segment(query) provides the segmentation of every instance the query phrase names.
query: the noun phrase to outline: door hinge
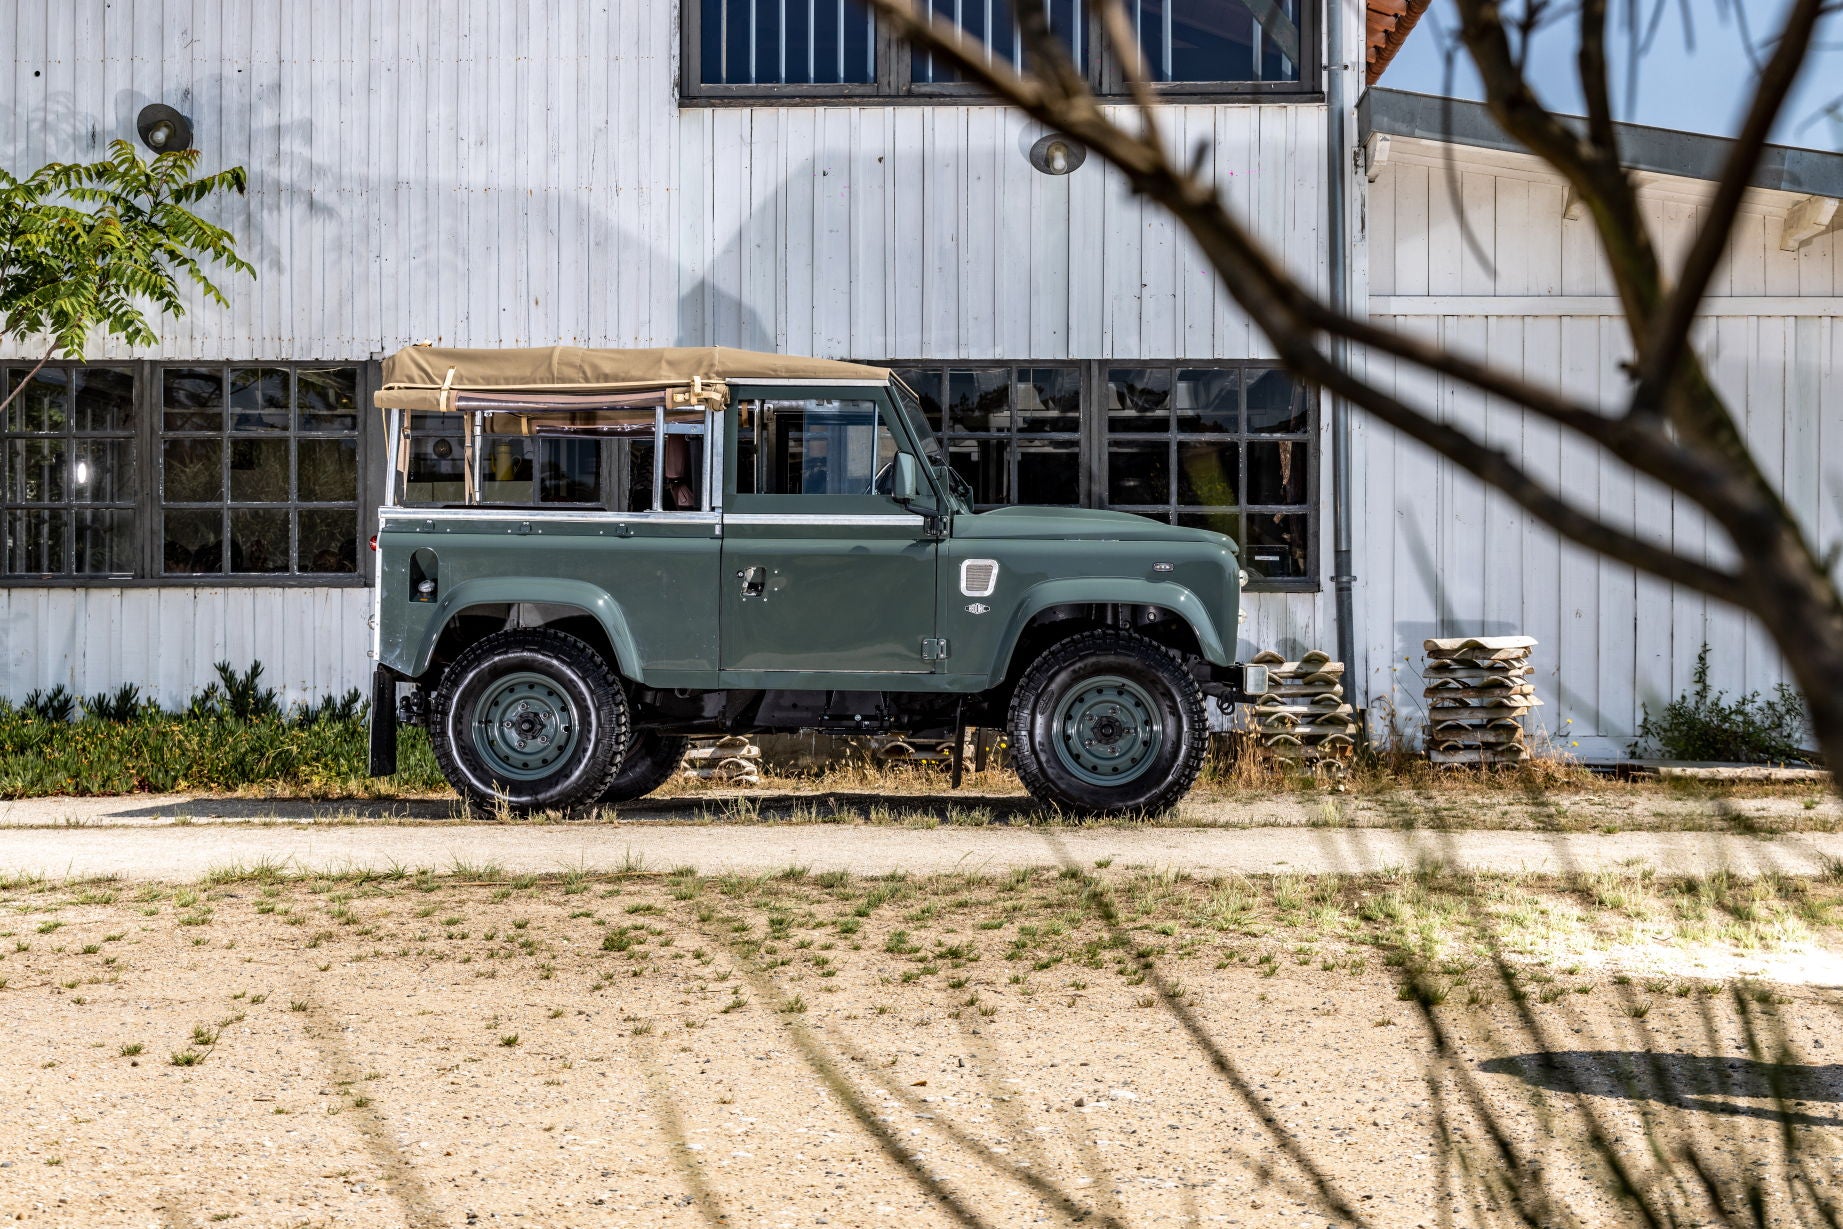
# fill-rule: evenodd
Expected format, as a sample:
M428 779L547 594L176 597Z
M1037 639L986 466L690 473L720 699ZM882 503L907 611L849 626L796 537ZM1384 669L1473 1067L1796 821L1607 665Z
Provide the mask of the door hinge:
M947 659L949 655L949 644L946 639L930 637L922 639L921 646L921 656L923 661L933 662Z

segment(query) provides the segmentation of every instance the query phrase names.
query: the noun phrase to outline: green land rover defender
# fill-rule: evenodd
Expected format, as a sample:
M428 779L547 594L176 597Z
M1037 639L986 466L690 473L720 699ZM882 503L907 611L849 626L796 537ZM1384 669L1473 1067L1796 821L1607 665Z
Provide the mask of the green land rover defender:
M376 539L371 772L394 772L398 724L424 723L446 778L474 808L569 811L642 797L678 771L688 737L789 730L957 737L968 726L1004 728L1021 781L1040 802L1080 814L1154 812L1170 807L1197 778L1208 741L1205 696L1244 699L1261 670L1232 663L1241 592L1236 547L1228 537L1117 512L1015 506L977 513L911 391L884 368L717 348L466 350L413 346L386 360L376 405L386 413L390 480Z

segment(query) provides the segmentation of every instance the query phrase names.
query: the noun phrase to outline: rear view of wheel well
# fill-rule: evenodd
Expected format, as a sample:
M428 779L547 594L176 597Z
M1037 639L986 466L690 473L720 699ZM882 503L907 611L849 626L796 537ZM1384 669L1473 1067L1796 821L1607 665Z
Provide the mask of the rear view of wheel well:
M491 634L511 628L542 627L568 634L586 643L600 655L611 671L620 672L617 656L606 630L594 616L578 607L525 603L493 603L468 607L456 613L443 628L431 656L426 682L433 683L445 666L471 645Z

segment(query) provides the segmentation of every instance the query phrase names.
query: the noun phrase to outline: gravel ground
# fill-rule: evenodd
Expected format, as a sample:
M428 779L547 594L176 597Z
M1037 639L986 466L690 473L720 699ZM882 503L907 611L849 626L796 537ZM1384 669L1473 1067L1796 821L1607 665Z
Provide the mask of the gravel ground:
M1474 1142L1475 1124L1430 1094L1428 1035L1379 958L1332 967L1286 957L1256 966L1248 939L1143 923L1158 969L1181 985L1185 1016L1151 993L1144 965L1113 952L1090 962L1048 928L1082 887L1045 874L948 886L930 911L924 888L827 881L825 888L640 876L559 883L222 884L213 889L7 890L0 1019L9 1040L0 1073L0 1215L44 1226L890 1226L1071 1224L1300 1226L1476 1224L1496 1219L1443 1193L1440 1115ZM1479 976L1484 1002L1434 1009L1459 1038L1457 1059L1520 1147L1554 1150L1547 1190L1589 1224L1609 1223L1569 1129L1543 1135L1515 1060L1539 1047L1592 1084L1606 1130L1636 1150L1639 1112L1658 1113L1665 1135L1692 1125L1726 1170L1778 1176L1765 1162L1782 1127L1724 1000L1689 994L1623 992L1605 980L1530 1001L1541 1043ZM1820 1182L1834 1182L1843 1077L1823 1059L1843 1050L1836 992L1798 987L1777 999L1801 1100L1791 1115L1819 1145ZM1621 1085L1610 1073L1633 1054L1660 1054L1696 1096ZM1335 1216L1303 1188L1301 1156L1320 1167L1351 1212ZM1243 1091L1213 1068L1187 1020L1225 1057Z
M640 864L657 870L689 865L704 873L773 871L792 866L866 874L1006 869L1023 866L1085 865L1097 859L1195 872L1369 872L1436 861L1467 869L1547 873L1615 868L1633 860L1671 873L1706 873L1723 867L1749 874L1768 870L1801 875L1825 873L1843 857L1843 834L1792 834L1769 838L1705 832L1542 833L1519 831L1428 832L1361 829L993 826L981 828L840 824L677 824L661 822L606 824L189 824L170 819L155 826L0 829L0 874L77 878L114 876L135 880L190 881L226 865L269 863L300 871L398 868L444 870L456 864L492 864L509 871L547 873L570 867L605 870Z
M1168 826L1219 828L1328 827L1403 830L1825 832L1843 831L1843 801L1822 787L1737 787L1739 793L1699 784L1611 783L1600 791L1539 793L1481 787L1355 795L1296 793L1228 795L1200 785L1162 823ZM1042 822L1027 796L1017 789L916 790L913 778L898 778L878 789L797 788L783 781L748 790L673 784L680 791L603 811L602 820L635 823L705 820L812 823L831 819L899 825L932 817L958 823L1023 825ZM346 823L363 821L423 824L465 821L454 799L312 799L180 794L0 799L0 827L157 826L179 820L200 824ZM985 779L1011 780L994 772Z

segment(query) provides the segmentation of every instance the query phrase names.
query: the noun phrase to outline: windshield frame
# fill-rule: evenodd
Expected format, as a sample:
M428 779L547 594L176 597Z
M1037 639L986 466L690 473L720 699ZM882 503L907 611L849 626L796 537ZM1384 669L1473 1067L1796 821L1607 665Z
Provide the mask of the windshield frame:
M944 447L929 423L921 407L919 395L899 376L891 372L890 385L893 398L926 462L932 467L954 511L968 513L972 511L972 491L970 485L949 465Z

